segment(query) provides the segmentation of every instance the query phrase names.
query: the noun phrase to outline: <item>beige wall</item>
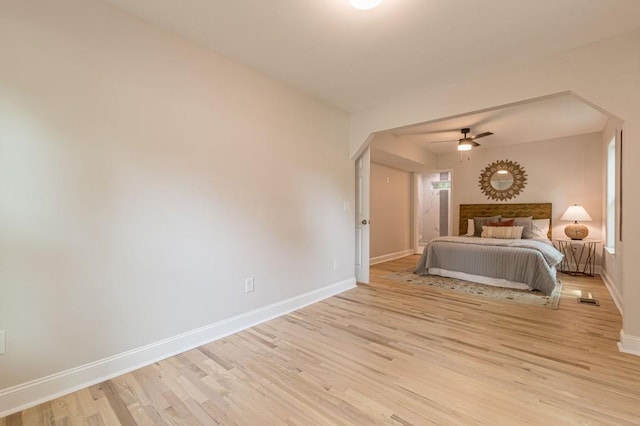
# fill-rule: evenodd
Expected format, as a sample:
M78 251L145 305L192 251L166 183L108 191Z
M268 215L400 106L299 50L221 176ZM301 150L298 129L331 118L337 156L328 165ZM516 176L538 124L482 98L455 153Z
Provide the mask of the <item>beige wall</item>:
M594 221L583 223L588 226L591 238L602 238L602 167L601 132L556 139L492 148L484 147L473 150L468 161L460 162L460 157L458 153L442 155L439 160L439 168L453 168L453 189L452 193L453 219L453 228L457 234L459 219L459 205L473 203L492 203L481 191L478 185L479 176L487 165L498 160L511 160L521 165L527 173L527 183L520 195L507 202L514 203L526 203L549 202L553 203L553 237L564 237L563 229L567 223L559 220L569 205L576 203L583 205Z
M8 0L0 3L0 290L0 329L7 332L7 353L0 357L0 401L6 394L3 389L129 351L346 280L354 280L353 211L345 211L343 205L354 200L354 170L348 154L348 116L343 111L310 98L224 58L149 25L103 2L88 0ZM255 292L246 295L244 285L246 277L255 277Z
M412 197L411 190L412 186L410 173L371 162L370 208L371 222L370 233L370 257L373 259L377 257L397 253L411 249L411 223Z
M640 31L533 61L496 67L491 73L483 73L445 86L434 81L396 98L390 98L372 108L358 112L351 119L350 152L353 157L368 144L372 134L376 132L498 106L557 93L570 91L624 120L625 143L623 149L624 164L640 164L640 103L640 97L631 95L640 92ZM635 263L640 257L640 221L625 220L623 230L624 244L618 244L616 256L620 256L618 276L622 283L624 308L623 331L621 335L621 349L640 355L640 288L637 284ZM640 209L640 195L636 183L640 176L640 172L637 167L624 167L622 174L624 203L622 210L624 218L632 218Z

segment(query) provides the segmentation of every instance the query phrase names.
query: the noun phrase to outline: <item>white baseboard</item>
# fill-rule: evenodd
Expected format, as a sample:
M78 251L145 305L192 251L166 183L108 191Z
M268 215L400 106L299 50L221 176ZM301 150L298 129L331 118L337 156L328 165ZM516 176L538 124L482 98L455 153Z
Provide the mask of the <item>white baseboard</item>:
M620 330L620 341L618 344L619 351L625 353L640 356L640 336L634 336L624 333L624 330Z
M5 389L0 390L0 418L36 405L112 378L238 332L356 287L356 278L346 280L279 302L245 313L138 348L74 368Z
M408 249L402 251L385 255L375 257L370 259L370 265L373 265L393 260L415 254L413 249Z
M600 273L601 277L611 296L618 310L623 317L624 315L621 294L611 278L607 273L605 269L602 269Z

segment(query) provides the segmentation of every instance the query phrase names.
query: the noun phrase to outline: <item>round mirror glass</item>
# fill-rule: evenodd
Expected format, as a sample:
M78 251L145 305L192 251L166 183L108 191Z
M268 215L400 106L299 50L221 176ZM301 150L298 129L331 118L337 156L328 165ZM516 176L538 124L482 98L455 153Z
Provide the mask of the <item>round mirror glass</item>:
M510 188L513 184L514 180L513 174L506 170L500 170L494 173L493 173L490 179L490 183L493 188L497 190L506 190Z

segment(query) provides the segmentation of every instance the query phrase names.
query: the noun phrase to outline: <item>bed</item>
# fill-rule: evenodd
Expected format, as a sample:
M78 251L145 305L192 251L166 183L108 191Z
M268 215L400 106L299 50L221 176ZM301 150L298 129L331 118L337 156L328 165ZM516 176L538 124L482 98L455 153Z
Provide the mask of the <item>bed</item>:
M550 243L552 208L551 203L530 203L528 204L466 204L460 205L459 237L440 237L428 242L414 272L421 275L437 275L461 279L483 284L522 289L537 290L550 295L556 286L556 265L560 263L564 256ZM481 238L478 229L474 229L476 236L468 235L468 227L475 221L481 224L483 218L489 219L489 223L494 223L495 217L499 217L498 221L517 218L520 224L527 223L546 224L546 234L538 227L525 238Z

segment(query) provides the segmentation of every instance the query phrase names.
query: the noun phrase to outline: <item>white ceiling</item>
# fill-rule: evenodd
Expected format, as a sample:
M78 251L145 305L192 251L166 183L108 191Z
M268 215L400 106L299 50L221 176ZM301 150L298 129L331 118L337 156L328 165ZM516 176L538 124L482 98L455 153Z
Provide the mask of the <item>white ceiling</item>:
M344 0L105 0L147 21L236 60L260 72L351 112L373 106L418 87L445 84L510 63L519 63L640 29L640 0L384 0L380 7L366 12L354 9ZM419 146L436 154L455 151L461 128L470 126L472 135L489 131L495 134L477 141L485 148L601 131L606 121L605 115L570 95L564 95L495 109L391 131L398 140ZM392 157L384 160L391 165L402 159ZM431 141L454 140L450 143L435 144Z
M345 0L105 0L141 18L239 61L256 70L351 112L375 105L387 98L410 90L418 85L441 84L476 73L490 70L497 64L522 62L610 37L640 29L640 0L386 0L375 10L361 11L350 8Z
M602 131L609 117L570 94L566 94L499 107L485 111L389 131L399 141L407 142L437 154L456 151L457 140L462 137L460 129L471 128L470 136L490 131L495 134L476 140L482 146L487 148L546 140L575 135ZM443 143L432 143L437 141L451 141Z

